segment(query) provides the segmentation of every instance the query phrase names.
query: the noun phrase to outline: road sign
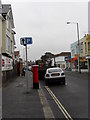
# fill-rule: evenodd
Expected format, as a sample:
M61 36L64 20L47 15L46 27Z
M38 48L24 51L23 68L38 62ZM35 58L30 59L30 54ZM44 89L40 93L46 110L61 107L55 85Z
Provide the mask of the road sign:
M25 38L20 38L20 44L26 46L24 45L31 44L32 44L32 37L23 37Z
M32 44L32 37L26 37L25 39L25 43L28 44Z
M25 45L26 43L25 42L25 38L20 38L20 43L21 45Z

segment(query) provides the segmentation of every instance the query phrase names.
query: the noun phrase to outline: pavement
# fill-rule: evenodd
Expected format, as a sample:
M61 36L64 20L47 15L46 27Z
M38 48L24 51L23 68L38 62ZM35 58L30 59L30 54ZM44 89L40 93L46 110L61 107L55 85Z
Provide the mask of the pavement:
M49 118L54 118L54 117L53 113L45 96L42 89L41 88L39 83L39 89L33 89L33 81L32 74L30 71L28 74L28 89L27 88L27 84L26 77L23 76L19 77L18 77L14 80L13 80L6 84L8 85L3 86L2 91L2 117L3 119L8 118L44 118L42 119ZM27 91L28 90L28 94Z
M2 117L2 87L0 87L0 120Z

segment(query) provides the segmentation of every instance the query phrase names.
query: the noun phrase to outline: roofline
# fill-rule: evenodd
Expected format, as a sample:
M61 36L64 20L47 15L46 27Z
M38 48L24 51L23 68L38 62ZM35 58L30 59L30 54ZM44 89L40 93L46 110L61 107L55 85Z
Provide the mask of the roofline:
M62 52L60 53L55 55L55 57L64 56L70 56L71 54L71 52Z

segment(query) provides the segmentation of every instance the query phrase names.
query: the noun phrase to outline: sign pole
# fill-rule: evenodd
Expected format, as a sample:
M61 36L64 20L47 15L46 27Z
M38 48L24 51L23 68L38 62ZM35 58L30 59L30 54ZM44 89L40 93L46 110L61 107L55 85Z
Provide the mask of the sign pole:
M28 88L28 66L27 53L27 44L32 44L32 37L22 37L24 38L20 38L20 44L25 46L26 50L26 76L27 88L27 92L25 93L29 93Z
M29 93L28 88L28 67L27 54L27 43L26 46L26 75L27 87L27 93Z

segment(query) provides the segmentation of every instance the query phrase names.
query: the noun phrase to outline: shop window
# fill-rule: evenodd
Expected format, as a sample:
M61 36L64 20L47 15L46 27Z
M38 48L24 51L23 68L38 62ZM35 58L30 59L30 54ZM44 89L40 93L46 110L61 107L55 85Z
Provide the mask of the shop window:
M87 61L83 62L80 62L80 68L83 69L87 69Z
M81 42L80 49L80 53L84 54L83 53L83 42Z
M88 55L90 55L90 42L88 42Z
M85 54L87 54L87 43L85 41Z

